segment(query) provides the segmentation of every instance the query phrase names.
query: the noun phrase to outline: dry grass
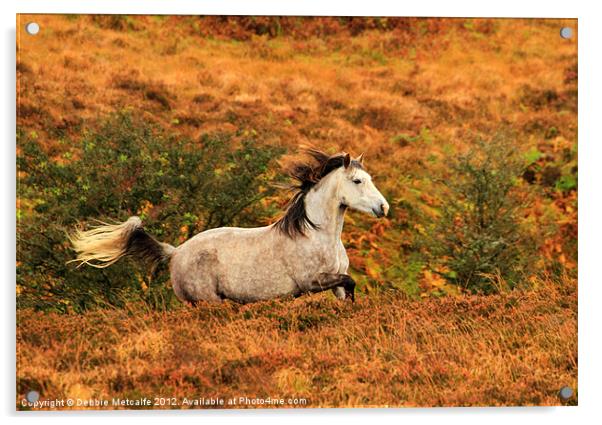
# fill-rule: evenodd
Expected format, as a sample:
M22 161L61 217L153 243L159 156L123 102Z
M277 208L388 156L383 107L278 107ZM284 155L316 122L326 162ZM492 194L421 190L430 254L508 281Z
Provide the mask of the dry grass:
M565 385L577 388L577 302L576 281L566 281L559 285L544 284L530 293L509 293L490 297L467 296L413 302L393 291L377 297L363 297L354 304L340 302L325 294L288 301L265 302L244 306L227 303L221 306L205 305L166 313L150 312L134 307L128 311L96 311L78 317L18 311L18 402L29 389L37 389L46 398L133 398L161 396L181 398L280 397L307 398L309 407L396 406L468 406L559 405L558 390Z
M576 43L564 42L552 28L560 27L561 21L494 20L496 31L484 34L459 20L443 21L444 32L410 40L404 49L390 49L391 41L404 41L398 35L369 33L350 39L345 36L300 41L259 37L245 43L200 37L186 18L162 20L141 16L135 30L114 29L92 23L85 17L35 16L43 29L38 37L20 37L19 62L19 124L44 130L43 116L54 124L91 119L120 107L133 107L152 112L155 119L193 135L212 130L243 128L266 132L288 144L308 137L334 147L379 154L381 149L391 153L391 148L376 148L395 133L417 134L424 126L439 134L462 135L462 127L491 124L492 118L514 122L525 116L525 111L516 107L517 95L525 86L561 93L566 89L564 82L566 69L574 63ZM196 116L202 124L193 126L174 122L176 116ZM472 117L455 114L450 123L449 111L472 111ZM168 49L177 37L177 49ZM324 127L324 114L328 115L330 123Z

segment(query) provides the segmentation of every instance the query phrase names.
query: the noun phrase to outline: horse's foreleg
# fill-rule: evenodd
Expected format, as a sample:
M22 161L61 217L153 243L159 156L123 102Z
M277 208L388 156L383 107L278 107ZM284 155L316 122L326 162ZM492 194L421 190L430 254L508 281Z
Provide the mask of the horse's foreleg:
M320 292L340 286L344 288L345 294L345 298L349 297L353 302L356 283L349 275L336 273L332 274L326 273L321 273L316 280L312 281L310 286L309 291L315 293Z
M346 298L346 292L343 286L337 286L331 289L336 298L343 300Z

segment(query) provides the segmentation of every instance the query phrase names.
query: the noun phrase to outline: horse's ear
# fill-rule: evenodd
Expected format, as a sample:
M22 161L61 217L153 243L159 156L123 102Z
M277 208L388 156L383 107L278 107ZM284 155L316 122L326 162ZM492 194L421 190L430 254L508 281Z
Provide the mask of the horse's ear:
M362 166L363 164L364 153L363 153L359 155L355 160L361 164Z
M349 154L347 152L344 156L344 163L343 161L344 166L346 169L350 166L351 160L351 158Z

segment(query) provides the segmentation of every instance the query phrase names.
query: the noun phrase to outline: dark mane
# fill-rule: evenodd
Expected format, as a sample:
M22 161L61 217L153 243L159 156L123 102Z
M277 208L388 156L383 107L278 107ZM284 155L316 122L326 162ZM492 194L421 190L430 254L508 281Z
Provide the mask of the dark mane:
M305 197L312 187L313 187L323 178L331 172L343 166L346 154L342 153L330 155L316 149L310 148L302 150L308 158L303 162L296 162L287 168L287 174L298 182L290 187L296 192L288 202L286 212L275 224L277 228L289 237L293 238L299 235L305 235L305 231L309 229L316 229L319 227L310 220L306 213L305 206ZM350 166L358 168L363 168L360 162L351 159Z

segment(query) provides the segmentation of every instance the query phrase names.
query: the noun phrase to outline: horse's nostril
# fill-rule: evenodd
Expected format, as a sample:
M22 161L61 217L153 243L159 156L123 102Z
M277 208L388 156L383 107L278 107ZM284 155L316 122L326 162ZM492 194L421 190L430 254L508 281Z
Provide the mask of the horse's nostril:
M375 216L379 218L382 218L384 215L383 205L382 204L377 207L373 207L372 210Z

